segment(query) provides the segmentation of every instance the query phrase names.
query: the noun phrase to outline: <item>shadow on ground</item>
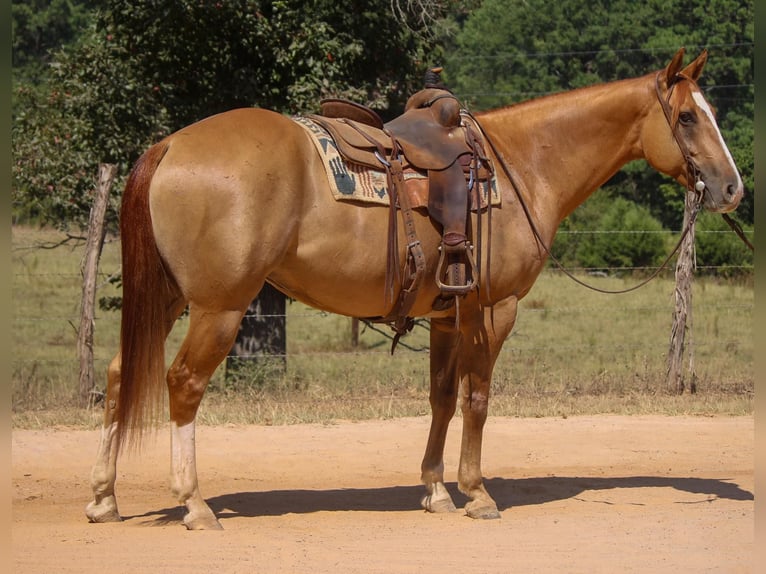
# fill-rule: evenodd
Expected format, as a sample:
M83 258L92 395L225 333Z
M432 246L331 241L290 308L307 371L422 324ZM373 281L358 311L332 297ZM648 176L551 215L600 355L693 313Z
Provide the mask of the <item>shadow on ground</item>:
M293 513L298 514L325 511L363 511L384 512L421 510L419 502L424 493L424 486L418 485L372 488L355 488L324 490L276 490L260 492L241 492L217 496L206 500L220 520L235 517L278 516ZM529 505L537 505L576 497L585 491L597 491L615 489L660 488L672 488L683 492L707 495L709 500L722 499L747 501L754 500L754 494L727 480L683 477L659 477L643 476L621 477L556 477L547 477L517 479L493 478L485 480L485 486L495 499L500 510ZM147 518L150 526L182 521L185 508L178 506L149 512L141 515L125 516L125 519ZM459 492L455 483L449 483L447 487L459 509L468 499Z

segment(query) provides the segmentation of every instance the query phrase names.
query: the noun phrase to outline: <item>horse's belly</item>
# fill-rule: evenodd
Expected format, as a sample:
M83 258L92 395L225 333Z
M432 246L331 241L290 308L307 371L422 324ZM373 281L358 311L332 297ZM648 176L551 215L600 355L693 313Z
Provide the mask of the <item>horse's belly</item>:
M324 207L316 207L317 211L326 208L333 217L329 220L309 214L302 219L297 246L269 276L267 280L292 297L314 307L335 313L360 317L371 317L389 314L401 284L396 284L393 293L386 293L388 211L386 207L364 208L332 201ZM435 281L427 279L435 273L439 236L425 217L418 217L418 236L427 255L427 266L423 273L422 287L413 311L423 314L428 312L437 293ZM399 269L404 266L406 241L399 223Z

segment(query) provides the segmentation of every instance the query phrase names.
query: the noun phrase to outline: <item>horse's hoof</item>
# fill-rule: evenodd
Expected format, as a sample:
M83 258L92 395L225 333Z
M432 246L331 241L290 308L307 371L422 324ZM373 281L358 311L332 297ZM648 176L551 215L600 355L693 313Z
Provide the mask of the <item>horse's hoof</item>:
M494 519L500 519L501 515L495 504L488 504L485 502L473 501L466 504L465 508L466 514L470 518L487 520Z
M223 530L222 526L215 516L211 514L207 515L202 515L192 516L191 514L187 514L184 518L183 522L188 530Z
M100 523L121 522L122 520L118 510L113 496L104 499L99 503L92 501L86 506L85 513L90 523Z
M425 495L421 501L421 506L427 511L433 513L449 513L454 512L457 510L451 498L438 498L432 495Z
M427 511L433 513L444 513L455 512L456 508L449 493L443 483L437 482L431 484L428 489L429 493L424 496L421 500L421 506Z

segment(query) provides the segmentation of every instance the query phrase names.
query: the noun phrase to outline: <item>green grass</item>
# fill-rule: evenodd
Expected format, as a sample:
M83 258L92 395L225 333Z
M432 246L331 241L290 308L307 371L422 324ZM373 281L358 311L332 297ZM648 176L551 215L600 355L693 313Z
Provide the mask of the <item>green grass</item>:
M632 294L606 295L587 290L554 271L544 273L520 306L519 319L496 364L490 414L517 416L564 416L600 413L722 414L733 415L753 413L753 283L696 278L693 295L693 359L697 394L677 396L666 390L664 377L673 307L673 280L660 278ZM198 416L203 423L248 423L271 424L410 416L428 414L428 324L422 322L402 341L393 358L389 354L390 340L386 334L362 325L358 348L350 346L351 319L319 312L298 303L290 303L287 312L287 369L283 375L261 367L235 381L225 381L223 366L215 374ZM13 353L12 402L13 424L22 428L55 425L97 426L101 413L77 408L78 361L76 347L81 289L80 265L84 244L73 242L49 250L42 247L62 241L64 235L55 231L17 227L13 228ZM97 310L95 341L96 370L103 374L119 340L119 313ZM103 250L98 297L120 295L107 278L119 269L119 241L108 241ZM187 323L181 319L169 340L166 358L170 361L183 336ZM632 279L588 278L600 287L615 289L632 284ZM106 380L102 375L98 384L102 391Z

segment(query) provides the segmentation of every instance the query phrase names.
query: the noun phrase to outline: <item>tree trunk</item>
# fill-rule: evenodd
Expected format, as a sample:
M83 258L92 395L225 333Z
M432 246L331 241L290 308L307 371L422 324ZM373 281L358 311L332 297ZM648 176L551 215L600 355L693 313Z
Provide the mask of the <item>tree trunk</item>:
M679 251L675 273L675 305L667 363L667 374L666 383L669 391L682 394L685 388L683 364L686 331L689 330L689 370L691 374L690 392L696 392L696 386L694 368L694 357L691 337L692 317L692 285L693 273L696 266L696 260L694 249L695 227L694 222L700 206L699 199L694 192L688 190L685 200L684 229L690 224L690 229L683 241Z
M80 364L79 381L79 398L81 406L93 406L95 383L93 347L94 324L96 293L96 284L99 261L103 245L105 231L104 222L109 192L117 172L116 164L99 164L98 187L90 214L85 255L81 267L83 282L81 305L81 318L77 345Z
M258 296L250 305L240 326L237 338L226 360L226 379L241 378L256 379L265 374L271 374L276 370L283 373L286 363L286 296L266 283Z

